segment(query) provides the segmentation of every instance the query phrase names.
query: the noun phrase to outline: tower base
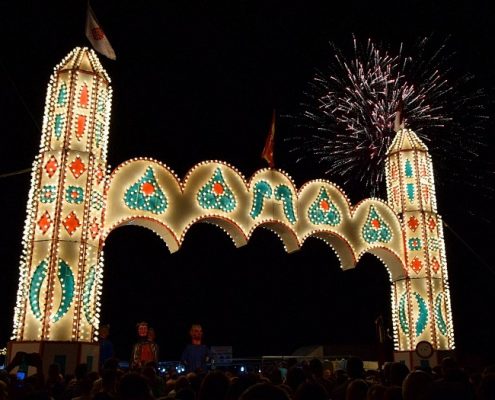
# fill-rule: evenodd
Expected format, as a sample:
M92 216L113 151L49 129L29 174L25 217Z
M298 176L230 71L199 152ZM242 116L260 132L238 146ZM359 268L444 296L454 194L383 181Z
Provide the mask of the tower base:
M83 363L87 364L87 372L98 371L99 347L99 343L75 342L49 341L9 341L7 347L6 365L10 364L17 352L36 353L40 354L42 362L42 368L44 376L47 376L49 366L54 363L58 364L62 374L73 374L77 365ZM36 374L36 367L30 366L28 371L28 375ZM17 369L17 365L10 372L15 373Z
M441 364L442 359L446 357L450 357L454 356L454 350L435 350L431 356L431 357L425 359L418 356L418 354L414 351L394 351L394 362L402 362L408 367L410 371L414 370L416 367L427 368L432 368Z

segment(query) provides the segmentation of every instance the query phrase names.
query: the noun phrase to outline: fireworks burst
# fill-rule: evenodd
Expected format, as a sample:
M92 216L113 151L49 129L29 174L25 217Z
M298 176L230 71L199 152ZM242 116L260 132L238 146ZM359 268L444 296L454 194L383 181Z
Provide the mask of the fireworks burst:
M446 54L446 41L431 53L430 46L431 38L422 39L415 48L412 56L405 55L402 44L394 55L369 40L362 47L354 37L353 44L353 58L347 59L335 45L331 44L334 57L326 71L318 71L311 82L301 112L297 117L297 124L306 135L296 138L294 150L301 160L305 158L315 159L326 167L326 173L341 180L342 184L360 181L368 195L376 196L384 192L384 181L386 153L395 135L394 122L398 109L402 107L405 126L414 130L429 148L436 165L443 164L442 160L453 159L468 161L476 156L476 151L482 141L478 138L484 121L481 91L462 94L473 77L465 75L455 81L449 80L453 54Z

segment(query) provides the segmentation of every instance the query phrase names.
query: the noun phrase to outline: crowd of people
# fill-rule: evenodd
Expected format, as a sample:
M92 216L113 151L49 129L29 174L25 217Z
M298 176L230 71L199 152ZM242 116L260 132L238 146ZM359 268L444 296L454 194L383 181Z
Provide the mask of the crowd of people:
M119 361L115 358L109 358L98 372L88 372L86 364L79 364L73 374L63 376L57 364L50 364L46 378L41 371L26 378L20 386L16 380L16 376L5 369L0 377L0 400L154 400L158 399L197 400L397 400L452 400L463 399L482 400L495 399L495 366L486 367L479 373L468 373L458 366L453 358L444 358L440 366L430 369L417 368L410 371L405 364L398 362L386 363L380 371L364 371L362 359L350 356L347 360L345 369L332 370L331 364L325 365L317 357L307 362L299 362L295 359L268 365L260 371L248 371L241 373L229 368L210 370L197 369L181 375L173 368L160 375L156 363L150 361L143 366L124 370L119 367Z
M411 370L402 362L386 362L379 370L365 370L363 361L358 357L350 357L337 368L331 363L323 363L319 358L303 361L293 358L263 365L260 369L242 372L231 367L208 369L208 348L202 342L202 329L200 325L193 325L190 330L191 342L183 351L182 362L188 367L182 374L172 367L161 373L157 362L158 348L154 342L154 333L145 322L138 324L138 341L134 344L129 369L123 369L118 359L114 357L111 343L108 339L108 329L101 329L100 352L102 360L98 371L89 371L87 364L78 364L72 374L63 374L56 362L48 366L46 377L43 373L41 357L36 353L27 354L19 352L0 375L0 400L165 400L398 400L495 400L495 365L485 367L478 371L467 371L458 365L454 358L446 357L434 368L419 366ZM36 369L35 373L20 381L17 374L11 372L29 356L29 364Z

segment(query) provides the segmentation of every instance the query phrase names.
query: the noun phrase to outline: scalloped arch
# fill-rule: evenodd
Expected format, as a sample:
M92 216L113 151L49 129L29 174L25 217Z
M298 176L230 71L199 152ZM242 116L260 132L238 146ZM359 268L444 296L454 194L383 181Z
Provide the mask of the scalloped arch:
M106 205L103 241L113 229L123 225L134 224L150 229L163 239L172 253L178 250L191 226L199 222L214 224L227 233L237 247L247 244L255 229L263 227L272 231L280 237L287 252L297 251L308 237L316 237L322 239L338 254L343 269L353 268L364 252L371 252L385 263L394 281L403 276L404 252L400 220L387 203L378 199L365 199L353 207L342 189L327 180L316 180L308 182L298 190L289 175L282 171L267 169L256 171L248 180L234 167L222 161L206 161L193 166L181 181L172 170L158 161L146 158L137 158L122 163L111 173L106 192ZM279 191L283 187L283 197Z
M217 226L228 235L236 247L242 247L247 243L248 239L240 227L233 221L227 218L219 216L206 216L195 221L189 225L186 231L184 231L181 237L180 242L181 243L184 241L185 237L189 231L192 226L199 223L205 223Z
M122 226L138 226L149 229L160 237L165 243L170 252L173 253L177 251L180 246L178 238L175 236L173 231L167 225L156 219L148 217L137 217L129 216L131 217L124 218L109 228L105 230L102 240L105 241L111 232Z
M266 220L254 226L249 234L249 238L251 238L255 230L259 228L264 228L271 231L277 235L282 242L285 250L289 253L293 252L300 249L301 245L299 242L296 232L291 228L291 226L283 222L275 220Z

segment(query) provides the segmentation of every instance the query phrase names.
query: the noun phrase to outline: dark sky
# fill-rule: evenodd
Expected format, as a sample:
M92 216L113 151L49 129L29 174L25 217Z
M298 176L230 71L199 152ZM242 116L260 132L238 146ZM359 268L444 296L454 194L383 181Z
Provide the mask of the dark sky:
M494 56L493 13L486 2L458 1L346 2L318 1L169 1L131 2L92 0L93 8L116 52L117 62L99 57L112 80L113 98L108 163L114 167L132 157L149 156L168 164L181 178L195 163L213 158L231 163L247 177L266 165L260 156L273 108L281 115L298 113L303 91L317 66L322 66L329 57L329 41L348 47L352 34L395 45L412 42L424 35L450 36L449 46L459 56L453 69L474 74L475 83L489 92L494 88ZM238 250L218 228L199 224L190 230L181 249L172 256L158 237L145 229L130 226L113 232L106 242L101 321L109 323L119 357L128 358L138 320L146 320L156 328L163 359L177 359L188 338L188 326L193 322L203 323L206 342L211 345L232 345L236 357L291 353L301 345L375 342L374 319L381 313L390 321L389 284L384 266L371 256L365 256L354 270L341 272L336 255L320 241L310 239L298 253L286 254L280 241L272 233L257 230L248 245ZM46 89L52 69L73 47L90 45L84 37L85 1L41 2L0 2L0 29L2 36L0 83L0 111L2 138L0 149L0 174L29 168L38 150ZM489 249L493 242L493 181L486 181L486 161L493 157L493 122L488 122L479 161L473 168L473 176L481 175L483 181L472 186L466 170L459 179L437 185L439 212L452 229L445 232L456 337L460 353L492 354L495 270ZM9 340L16 293L21 242L30 174L0 178L1 241L0 248L1 271L0 348ZM287 140L298 133L290 120L281 118L277 126L275 154L277 166L291 174L298 187L311 178L326 177L316 163L296 163L297 154L291 153ZM354 204L360 200L356 187L345 188ZM451 167L453 175L459 167L453 158ZM487 114L493 116L493 108L487 107Z

